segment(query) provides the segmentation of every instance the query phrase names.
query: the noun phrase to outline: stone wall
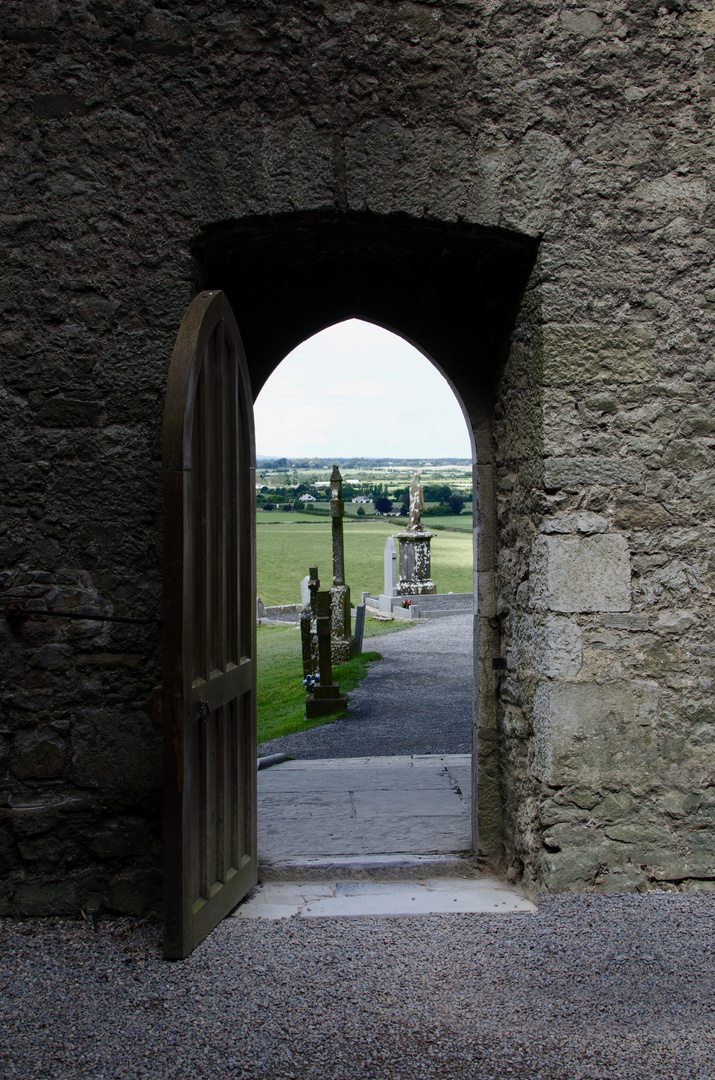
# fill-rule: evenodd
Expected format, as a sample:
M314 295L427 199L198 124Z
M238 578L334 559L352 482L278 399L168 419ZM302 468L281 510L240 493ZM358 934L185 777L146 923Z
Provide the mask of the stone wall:
M497 431L503 453L500 471L501 583L500 611L510 667L500 686L500 719L506 744L504 783L510 823L509 848L514 864L527 866L529 878L552 890L594 888L610 892L657 885L702 888L715 879L711 652L709 513L700 491L710 443L706 399L710 360L705 348L699 365L692 351L678 354L679 335L615 327L609 332L580 324L572 330L545 328L533 356L536 376L531 383L516 344L501 387L505 417L515 393L522 409L531 398L533 414L518 425L533 436L518 455L504 419ZM530 498L531 522L516 510Z
M227 289L241 326L256 392L282 355L309 334L349 314L366 314L417 342L447 375L465 407L478 451L480 662L476 692L482 726L483 828L488 850L503 837L511 873L548 889L706 887L715 879L711 597L714 493L712 199L715 8L708 2L461 0L442 2L181 3L143 0L5 1L0 16L4 71L0 311L3 594L35 605L152 619L161 602L160 425L168 361L183 310L201 285ZM0 625L4 655L0 764L0 851L7 867L0 904L2 911L150 910L158 903L160 736L150 706L159 676L156 626L28 618ZM495 653L508 659L506 675L491 670Z

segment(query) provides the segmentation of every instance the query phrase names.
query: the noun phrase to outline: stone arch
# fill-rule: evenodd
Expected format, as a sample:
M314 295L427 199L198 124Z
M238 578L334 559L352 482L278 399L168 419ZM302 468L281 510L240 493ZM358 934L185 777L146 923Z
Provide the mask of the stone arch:
M494 682L491 661L499 649L499 633L494 606L495 541L492 415L497 384L538 247L535 239L505 229L392 214L324 210L234 219L205 227L192 245L198 287L223 290L229 298L241 328L254 396L285 356L302 341L330 325L353 317L373 322L405 338L419 349L447 379L463 410L473 448L475 507L474 558L475 580L475 695L473 713L473 792L473 834L484 851L499 858L503 839Z

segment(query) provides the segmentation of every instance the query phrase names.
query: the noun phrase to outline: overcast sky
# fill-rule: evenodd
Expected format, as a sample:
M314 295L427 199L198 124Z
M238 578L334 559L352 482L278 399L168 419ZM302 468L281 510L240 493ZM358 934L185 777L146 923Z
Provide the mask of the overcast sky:
M256 449L259 455L296 457L303 456L355 456L413 458L450 457L471 458L471 448L464 417L453 391L435 367L405 340L377 326L355 319L332 326L301 344L286 357L262 388L255 403Z

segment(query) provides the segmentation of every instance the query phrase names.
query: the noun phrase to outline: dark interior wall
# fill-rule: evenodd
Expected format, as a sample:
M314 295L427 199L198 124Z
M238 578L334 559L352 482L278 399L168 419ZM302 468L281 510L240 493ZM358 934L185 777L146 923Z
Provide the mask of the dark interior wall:
M192 246L201 288L221 288L226 292L238 317L256 395L280 361L303 340L330 324L355 316L374 321L408 338L433 360L455 389L467 411L478 415L489 400L499 365L504 359L515 314L536 254L537 241L505 229L413 218L405 214L382 215L328 210L229 221L204 229Z

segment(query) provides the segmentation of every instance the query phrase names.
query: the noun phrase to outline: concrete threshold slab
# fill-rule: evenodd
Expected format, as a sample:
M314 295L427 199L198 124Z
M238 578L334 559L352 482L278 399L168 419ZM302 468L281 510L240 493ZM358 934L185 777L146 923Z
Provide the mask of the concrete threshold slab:
M393 917L458 914L493 914L535 913L536 906L516 890L495 878L480 876L471 878L441 877L416 881L347 881L343 880L290 882L267 882L259 886L233 912L234 917L245 920L299 918Z

